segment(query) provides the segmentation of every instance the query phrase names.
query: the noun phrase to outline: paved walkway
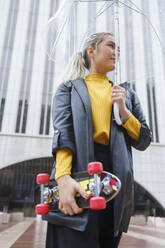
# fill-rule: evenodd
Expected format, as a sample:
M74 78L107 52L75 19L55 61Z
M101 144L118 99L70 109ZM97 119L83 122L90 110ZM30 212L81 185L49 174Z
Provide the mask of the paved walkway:
M45 248L45 239L47 224L41 221L40 217L35 218L25 218L25 220L21 222L15 222L7 224L0 224L0 247L5 248ZM141 223L136 224L132 223L129 228L129 232L123 235L119 247L120 248L165 248L165 220L160 218L155 220L150 221L145 225Z

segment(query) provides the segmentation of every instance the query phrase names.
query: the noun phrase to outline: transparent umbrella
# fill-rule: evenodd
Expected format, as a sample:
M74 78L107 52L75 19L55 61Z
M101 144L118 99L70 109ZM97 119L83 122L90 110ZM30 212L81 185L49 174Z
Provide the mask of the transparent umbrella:
M44 47L49 59L55 63L55 72L56 78L62 77L64 71L69 58L76 52L82 51L84 42L91 34L98 32L112 32L115 34L116 48L116 70L108 75L115 84L126 81L130 84L133 89L145 83L149 88L154 86L158 80L162 77L165 51L165 46L161 39L161 32L159 20L160 20L159 16L161 13L154 1L146 0L105 0L78 0L63 0L60 5L58 10L53 17L49 20L45 30L43 38L44 42ZM121 123L117 105L116 104L114 111L116 122L120 125ZM120 59L117 55L117 51L118 45L120 48ZM156 11L157 15L154 14Z

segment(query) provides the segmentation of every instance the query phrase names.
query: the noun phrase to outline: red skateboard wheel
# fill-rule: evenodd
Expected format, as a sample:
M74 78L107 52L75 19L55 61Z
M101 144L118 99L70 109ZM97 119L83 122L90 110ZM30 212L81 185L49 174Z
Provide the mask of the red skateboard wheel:
M37 181L36 179L37 183L38 184L49 184L49 178L50 178L49 174L38 174L37 177Z
M49 205L47 204L40 204L36 205L36 214L41 215L48 214L49 212Z
M88 173L92 175L93 174L101 174L103 170L103 166L101 162L92 162L88 164Z
M92 197L90 200L90 209L97 210L105 209L106 207L106 201L104 197Z

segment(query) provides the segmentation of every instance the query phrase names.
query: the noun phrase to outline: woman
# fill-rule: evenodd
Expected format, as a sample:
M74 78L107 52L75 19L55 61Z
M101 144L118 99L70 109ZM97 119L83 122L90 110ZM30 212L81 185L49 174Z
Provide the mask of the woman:
M127 231L132 212L133 192L133 172L131 146L139 150L145 150L149 145L151 141L151 134L144 118L138 98L133 90L128 88L127 82L118 86L109 81L106 74L115 69L115 43L113 34L109 33L97 33L90 36L85 43L83 51L75 55L69 65L67 76L64 83L59 86L54 99L53 110L53 122L55 131L53 141L53 153L55 160L55 178L59 186L59 194L60 198L59 205L60 212L56 214L51 213L47 216L48 226L46 248L71 248L92 247L103 248L110 247L117 248L122 234ZM108 203L105 210L98 211L86 210L84 211L77 206L74 196L78 191L84 198L88 197L78 183L69 175L74 172L87 170L87 164L92 161L102 161L104 170L114 173L122 181L122 187L120 192L116 198ZM118 126L115 122L112 109L114 102L118 102L119 111L122 121L122 126ZM84 78L86 68L89 74Z

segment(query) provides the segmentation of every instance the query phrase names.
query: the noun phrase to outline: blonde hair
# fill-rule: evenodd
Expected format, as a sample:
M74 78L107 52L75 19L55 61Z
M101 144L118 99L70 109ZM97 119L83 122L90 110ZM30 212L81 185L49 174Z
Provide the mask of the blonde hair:
M75 53L70 59L63 76L63 78L62 80L66 82L67 81L83 78L84 78L85 75L87 71L90 67L90 62L87 51L89 47L91 47L95 49L97 49L97 46L103 41L105 36L110 35L110 36L114 36L113 33L103 32L99 33L96 33L89 36L86 40L84 44L82 52Z

